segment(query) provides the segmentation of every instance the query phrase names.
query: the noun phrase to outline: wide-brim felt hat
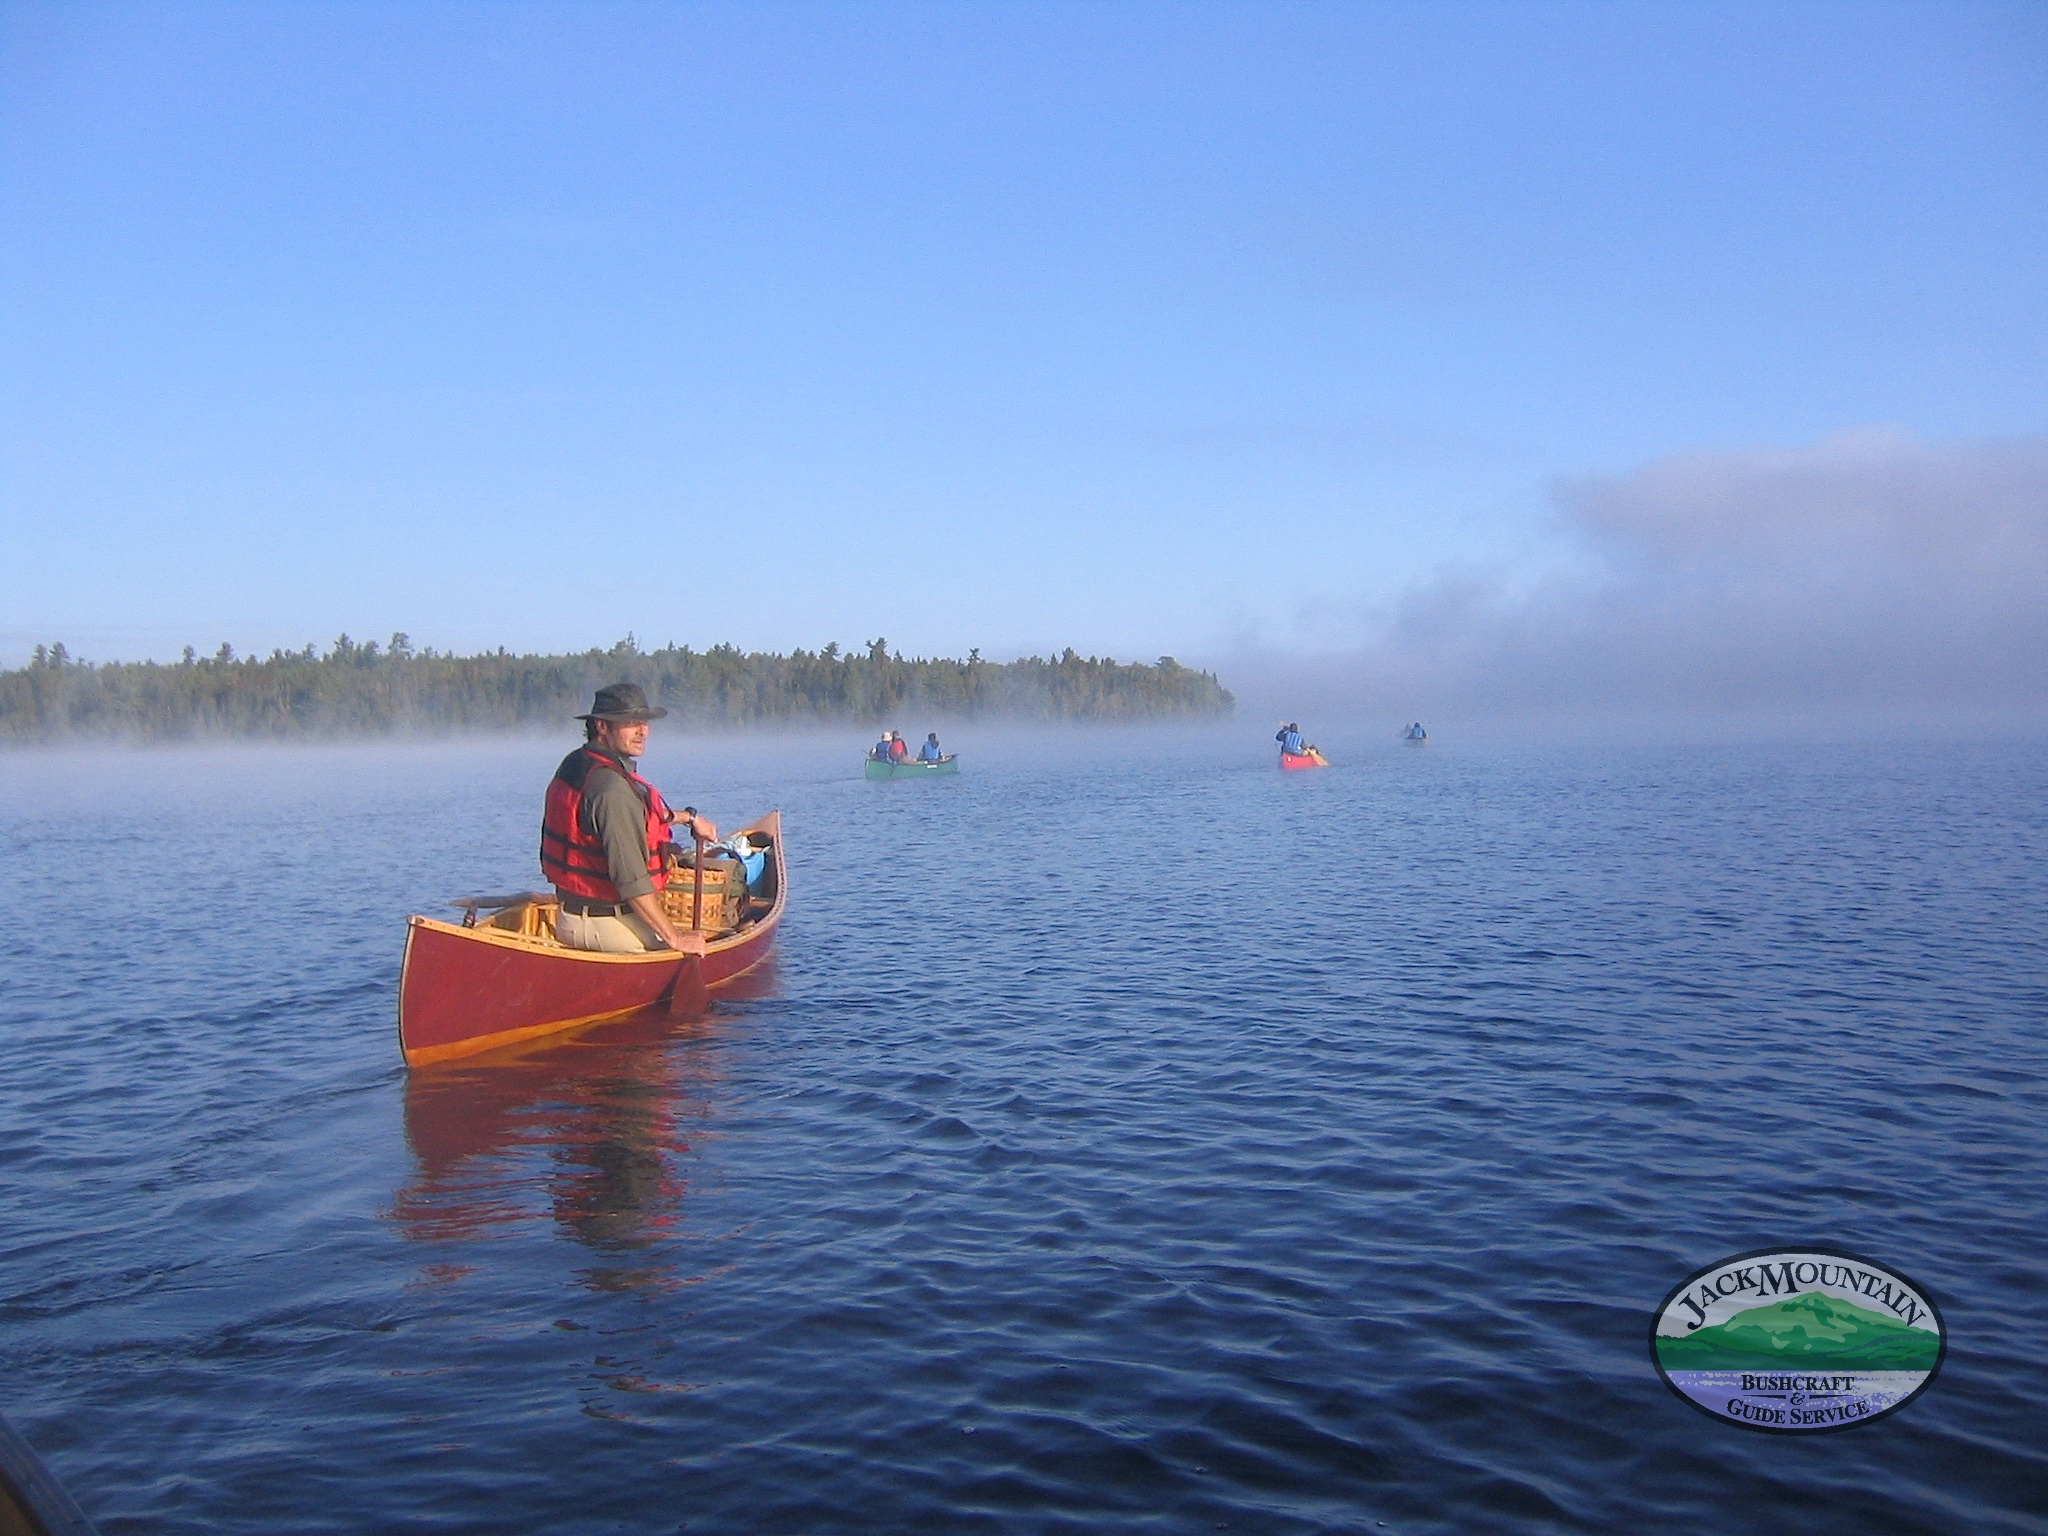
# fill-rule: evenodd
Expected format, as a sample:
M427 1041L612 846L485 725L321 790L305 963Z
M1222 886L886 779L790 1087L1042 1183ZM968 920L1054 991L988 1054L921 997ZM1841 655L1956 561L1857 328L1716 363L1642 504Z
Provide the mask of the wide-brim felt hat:
M664 718L668 712L665 708L648 706L644 692L639 686L631 683L618 683L598 689L595 694L592 709L575 717L582 720L598 720L619 723L641 722Z

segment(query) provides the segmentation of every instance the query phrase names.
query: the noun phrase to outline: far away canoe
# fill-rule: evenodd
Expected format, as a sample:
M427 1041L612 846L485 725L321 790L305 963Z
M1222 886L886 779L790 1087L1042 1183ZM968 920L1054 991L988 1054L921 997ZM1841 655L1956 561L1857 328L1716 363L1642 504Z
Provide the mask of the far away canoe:
M399 992L400 1049L409 1067L453 1059L666 1003L679 978L682 958L670 951L614 954L569 949L554 938L556 900L551 892L469 903L471 924L456 924L416 915L409 918ZM741 829L766 856L761 878L751 893L738 886L734 863L706 882L701 979L712 989L751 970L766 959L786 904L787 886L779 813L772 813ZM691 924L694 876L680 870L666 892L671 916L687 932Z
M887 762L869 758L865 765L865 777L870 780L918 778L957 773L957 762L954 755L948 754L933 762L911 760L900 762Z
M1297 770L1328 767L1328 761L1318 749L1311 748L1304 754L1295 754L1282 751L1279 757L1279 767L1284 770Z

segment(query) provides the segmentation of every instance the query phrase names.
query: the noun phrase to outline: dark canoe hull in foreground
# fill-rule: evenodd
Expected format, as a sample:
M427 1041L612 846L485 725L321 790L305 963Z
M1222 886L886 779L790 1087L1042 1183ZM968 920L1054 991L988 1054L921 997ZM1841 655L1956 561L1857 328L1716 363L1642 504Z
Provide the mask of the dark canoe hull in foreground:
M957 773L957 762L954 756L948 755L935 762L919 762L914 760L900 763L883 762L872 759L866 760L865 777L870 780L880 780L929 777Z
M32 1450L6 1422L0 1418L0 1534L14 1536L96 1536L95 1529Z
M409 919L399 992L399 1041L406 1064L416 1066L468 1056L668 1002L678 978L681 960L675 953L611 954L566 949L552 938L553 900L542 897L505 909L488 923L468 927L415 915ZM787 882L778 812L740 829L767 837L766 907L752 902L736 930L709 939L699 964L705 985L714 988L753 969L766 959L787 900ZM690 889L690 874L681 871L671 888Z
M1279 765L1282 770L1299 770L1329 767L1327 759L1318 751L1313 749L1305 754L1280 753Z

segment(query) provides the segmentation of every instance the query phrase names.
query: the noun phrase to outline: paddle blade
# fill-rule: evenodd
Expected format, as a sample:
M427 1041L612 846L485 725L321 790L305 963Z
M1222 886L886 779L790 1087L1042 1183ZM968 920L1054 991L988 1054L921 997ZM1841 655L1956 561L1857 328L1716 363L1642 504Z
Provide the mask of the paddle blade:
M704 980L700 956L691 955L685 957L679 966L669 1002L670 1016L693 1019L700 1017L708 1010L709 1002L708 986Z

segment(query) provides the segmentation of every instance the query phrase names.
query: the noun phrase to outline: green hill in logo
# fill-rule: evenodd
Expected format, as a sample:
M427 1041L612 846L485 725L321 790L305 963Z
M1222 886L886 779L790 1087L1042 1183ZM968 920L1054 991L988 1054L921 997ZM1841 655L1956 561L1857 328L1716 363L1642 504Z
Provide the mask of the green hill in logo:
M1819 1291L1811 1291L1775 1303L1746 1310L1721 1323L1685 1336L1656 1336L1657 1357L1666 1370L1701 1370L1818 1369L1855 1371L1898 1370L1932 1371L1938 1363L1939 1336Z

